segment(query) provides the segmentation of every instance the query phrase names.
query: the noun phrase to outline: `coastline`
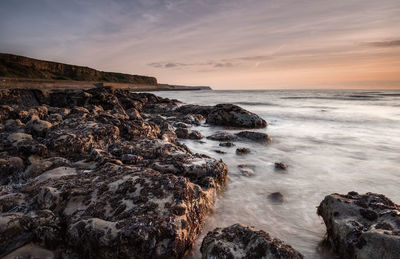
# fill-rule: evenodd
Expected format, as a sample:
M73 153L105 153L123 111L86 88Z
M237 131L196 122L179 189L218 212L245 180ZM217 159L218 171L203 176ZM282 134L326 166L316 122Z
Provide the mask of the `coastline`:
M204 133L197 130L196 126L205 125L209 128L236 129L207 135L207 139L225 144L230 143L250 143L250 153L254 147L263 147L271 142L270 136L254 129L264 129L268 124L257 115L231 104L209 106L186 104L176 100L159 97L148 93L133 93L127 89L115 89L108 87L99 87L86 90L60 90L16 89L0 90L2 150L0 161L4 170L1 179L0 199L3 203L0 217L5 224L1 226L5 231L0 237L3 248L1 255L16 255L34 246L31 253L44 252L56 258L68 254L80 257L100 258L120 256L127 257L157 257L179 258L187 254L203 228L209 214L214 208L218 193L225 188L228 173L226 163L209 156L195 153L184 144L182 140L202 142ZM351 193L339 196L331 195L324 199L341 199L348 207L323 201L318 212L323 218L328 228L328 242L343 240L335 249L345 257L347 250L360 253L380 244L375 241L368 241L360 248L364 236L373 233L368 227L357 235L359 243L345 243L348 232L332 231L335 227L338 209L342 224L354 219L354 212L346 215L347 210L359 213L357 221L366 226L377 220L387 233L388 224L393 227L389 236L394 247L397 243L396 224L390 219L373 217L384 210L394 213L400 209L383 195ZM206 257L217 257L230 256L220 251L243 247L244 237L251 235L251 240L263 243L263 248L256 251L267 254L280 246L286 258L302 258L301 254L279 241L274 243L264 231L237 225L209 232L200 248ZM242 176L251 178L255 171L251 164L239 166ZM238 158L246 156L246 147L231 147ZM226 240L226 235L239 237L221 245L221 241ZM251 249L240 252L255 257L255 251ZM270 199L279 203L281 198L277 194ZM286 164L278 164L280 170L286 171ZM388 234L378 232L378 240ZM376 207L377 201L385 206ZM357 206L365 201L362 205L363 211ZM10 222L19 222L17 227Z

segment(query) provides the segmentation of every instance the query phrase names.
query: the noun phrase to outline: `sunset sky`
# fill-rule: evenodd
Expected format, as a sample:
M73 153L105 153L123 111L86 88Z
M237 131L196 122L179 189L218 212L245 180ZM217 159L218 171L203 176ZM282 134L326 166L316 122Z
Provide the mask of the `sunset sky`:
M189 85L208 85L216 89L334 88L400 88L400 0L339 0L335 1L315 0L198 0L134 0L95 0L0 0L0 52L12 53L36 58L92 67L101 70L154 76L162 83Z

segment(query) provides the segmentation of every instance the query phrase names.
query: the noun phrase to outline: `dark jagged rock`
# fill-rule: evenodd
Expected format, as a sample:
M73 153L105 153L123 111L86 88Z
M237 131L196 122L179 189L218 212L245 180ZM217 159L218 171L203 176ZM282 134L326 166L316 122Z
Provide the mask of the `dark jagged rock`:
M202 242L201 249L203 259L214 258L218 259L231 258L260 258L283 259L287 259L291 258L295 259L304 258L302 254L301 254L291 247L278 239L274 239L266 232L251 227L247 227L239 224L236 224L229 227L221 229L222 228L217 228L213 231L209 232Z
M178 138L185 139L202 139L203 137L199 131L194 130L190 130L186 128L177 128L175 131L175 132L178 137Z
M235 134L238 136L238 137L254 141L264 143L268 143L272 141L272 140L267 134L259 132L243 131Z
M275 162L275 163L274 165L276 170L287 170L287 165L285 163L281 162Z
M224 143L220 143L219 146L226 147L232 147L236 145L231 142L222 142Z
M219 141L233 141L237 139L237 136L231 133L227 132L220 131L216 133L207 137L207 139L208 139Z
M284 201L284 197L282 193L280 192L276 192L269 194L268 197L272 202L277 203L283 203Z
M237 148L236 150L236 154L241 155L247 154L251 152L249 148Z
M250 165L244 164L239 164L238 167L240 172L242 176L250 177L254 175L255 173L254 174L254 169L255 167Z
M184 145L176 141L175 129L170 124L175 120L194 126L204 118L201 114L180 114L175 111L179 102L151 95L103 87L94 89L74 91L65 90L47 91L25 89L11 90L0 90L0 232L0 257L51 255L57 258L181 258L191 247L199 233L209 212L213 207L218 191L223 189L227 175L227 166L222 162L202 154L194 154ZM196 131L189 131L189 138L199 139L201 135Z
M265 128L267 125L266 121L261 118L255 114L245 110L238 106L231 104L219 104L212 108L212 109L207 116L207 122L214 125L227 126L237 127L252 128Z
M221 154L226 154L226 152L221 150L214 150L214 152Z
M175 111L181 114L201 114L206 118L206 122L213 125L234 127L249 128L265 128L267 125L266 121L257 115L246 110L236 105L230 104L219 104L215 106L209 106L187 105L182 106L178 107Z
M400 254L400 207L382 194L368 193L362 195L355 192L350 192L346 195L336 194L327 195L318 208L318 213L323 219L327 228L327 240L335 252L342 258L358 258L362 259L371 258L397 258Z

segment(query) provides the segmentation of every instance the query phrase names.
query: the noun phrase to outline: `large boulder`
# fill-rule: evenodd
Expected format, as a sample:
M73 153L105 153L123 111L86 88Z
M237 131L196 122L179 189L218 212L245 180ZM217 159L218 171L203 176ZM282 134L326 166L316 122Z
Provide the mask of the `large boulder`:
M272 238L267 232L238 224L235 224L231 226L223 229L217 228L213 231L209 232L202 242L201 248L202 258L207 259L248 258L262 258L279 259L294 258L292 259L304 258L303 255L298 252L290 246L279 240Z
M383 258L399 258L400 252L400 207L382 194L368 193L362 195L355 192L350 192L346 195L338 194L337 193L326 196L318 208L318 213L323 219L327 228L327 240L330 244L335 252L342 258L374 259Z
M219 104L214 106L207 116L207 123L215 125L223 126L227 126L249 128L264 128L267 126L267 122L261 118L257 115L246 110L236 105L230 104Z

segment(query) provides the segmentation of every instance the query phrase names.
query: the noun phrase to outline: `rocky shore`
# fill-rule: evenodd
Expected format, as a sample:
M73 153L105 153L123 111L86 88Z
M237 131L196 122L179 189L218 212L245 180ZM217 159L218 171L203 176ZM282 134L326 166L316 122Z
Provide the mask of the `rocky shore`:
M47 91L28 89L9 89L0 91L0 150L0 257L27 256L40 257L44 254L54 258L178 258L184 256L200 232L208 214L213 208L218 191L222 189L226 181L227 167L223 162L204 155L192 153L185 145L180 144L177 137L202 138L201 133L188 130L189 125L198 124L205 120L214 125L227 125L224 116L230 116L233 126L249 128L265 126L266 122L257 116L236 106L202 106L184 105L176 100L164 99L151 94L130 92L126 90L103 87L80 91L64 90Z
M214 207L218 194L226 186L228 170L224 162L202 154L194 153L178 140L202 141L205 137L211 141L219 141L221 147L231 147L238 156L251 155L251 148L235 147L235 142L243 141L265 145L273 140L266 134L249 130L267 127L267 122L257 115L232 104L221 104L213 106L188 105L176 100L163 98L147 93L133 93L129 90L100 87L84 90L0 89L0 258L181 258L186 255L201 232L207 217ZM400 252L400 207L381 194L368 193L363 195L352 192L345 195L337 194L327 195L317 210L327 226L327 237L324 243L341 258L395 258ZM204 239L201 248L203 258L304 258L295 249L265 232L252 227L235 224L225 228L218 228L208 233ZM233 134L222 130L206 137L191 127L205 124L234 128L242 131ZM253 174L251 165L238 165L242 174L249 177ZM278 192L267 197L280 205L286 199ZM275 162L276 171L286 171L289 166L282 162Z

